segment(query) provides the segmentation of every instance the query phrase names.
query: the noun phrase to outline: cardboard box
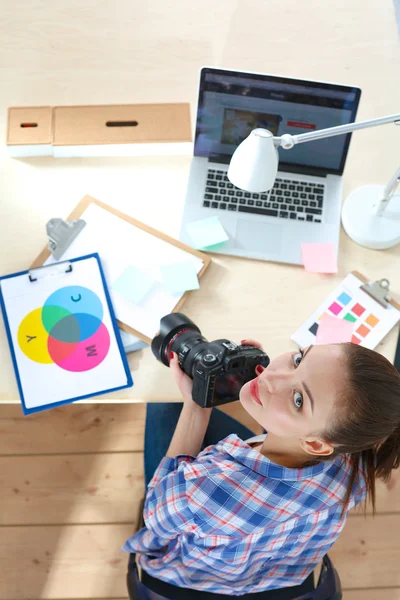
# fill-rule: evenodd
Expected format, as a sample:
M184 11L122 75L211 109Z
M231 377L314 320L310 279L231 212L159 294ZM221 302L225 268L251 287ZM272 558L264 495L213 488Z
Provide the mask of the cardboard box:
M51 107L24 107L8 108L7 131L7 143L9 154L14 157L43 156L52 156L53 152L52 148L53 136L52 111Z
M55 157L130 156L148 154L186 154L192 152L190 116L190 105L186 103L172 104L111 105L99 106L68 106L45 108L51 112L49 119L50 129L48 136L51 140L52 150L50 154ZM33 109L9 108L9 131L7 142L11 155L15 156L16 141L18 136L18 156L33 156L44 155L39 153L33 154L35 136L28 140L28 135L23 136L16 128L20 127L21 114L31 115L32 129L40 129L33 124ZM29 153L23 154L25 148Z

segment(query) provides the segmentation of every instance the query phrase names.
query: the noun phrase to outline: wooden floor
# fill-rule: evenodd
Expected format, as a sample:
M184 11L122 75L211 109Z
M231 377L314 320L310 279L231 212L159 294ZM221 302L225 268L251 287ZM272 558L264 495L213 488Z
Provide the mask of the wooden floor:
M143 491L143 437L145 405L73 405L24 418L18 406L1 406L0 411L0 574L0 600L41 599L91 599L114 600L127 598L125 586L126 556L119 548L136 527L138 503ZM344 600L400 600L400 486L397 472L390 485L379 485L378 496L379 515L375 518L352 514L340 539L330 553L339 572L345 591ZM248 424L240 411L240 405L230 405L227 410Z

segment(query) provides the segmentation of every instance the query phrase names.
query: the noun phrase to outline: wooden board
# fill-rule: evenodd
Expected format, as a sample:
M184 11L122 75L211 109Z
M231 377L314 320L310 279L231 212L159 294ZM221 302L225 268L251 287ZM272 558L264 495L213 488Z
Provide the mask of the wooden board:
M19 405L0 405L0 455L48 454L61 453L94 452L144 451L144 429L146 409L146 403L112 404L102 404L88 405L78 403L25 417ZM244 409L238 401L219 408L256 433L262 433L262 429Z
M49 456L0 457L0 480L1 500L0 525L42 524L115 523L130 523L135 520L138 506L145 493L143 473L143 452L130 453L80 454Z
M360 590L344 590L343 596L343 600L400 600L400 587L395 587L387 589L382 588L378 589L378 588L367 590L362 589Z
M344 588L373 588L378 587L399 586L400 582L398 565L400 553L400 514L384 515L379 514L374 518L355 517L349 518L338 540L332 548L329 554L339 573Z
M48 599L125 597L126 556L120 552L120 546L131 533L132 527L128 525L104 525L28 527L5 527L1 529L0 563L2 567L2 577L0 583L0 598L21 600L36 598ZM375 520L356 518L350 519L340 540L329 553L339 573L344 590L356 588L358 595L361 588L399 588L398 559L400 548L400 516L379 516ZM356 596L347 600L359 600Z
M136 227L184 251L189 253L203 261L203 266L198 275L199 281L211 262L211 257L194 249L187 245L157 230L94 198L88 195L85 195L67 218L67 221L79 220L85 211L92 202L101 208L108 211L114 215ZM46 246L34 261L30 268L41 267L50 256L51 252ZM119 321L118 322L119 327L151 344L151 339L139 331ZM188 296L191 292L187 291L180 299L174 308L172 312L178 312Z
M0 405L0 455L19 455L100 452L143 451L144 443L144 429L146 405L142 403L130 404L73 404L69 406L61 407L26 417L22 413L21 407L17 405Z
M127 567L128 554L121 552L120 548L132 532L132 525L83 525L82 526L16 527L1 527L0 562L1 567L0 590L0 598L6 600L63 599L100 599L112 597L127 598L125 579Z

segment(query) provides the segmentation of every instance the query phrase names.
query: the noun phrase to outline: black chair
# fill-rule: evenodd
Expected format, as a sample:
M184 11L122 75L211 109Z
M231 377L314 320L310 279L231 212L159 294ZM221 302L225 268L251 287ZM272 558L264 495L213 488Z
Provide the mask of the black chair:
M228 596L224 594L216 594L181 588L163 582L152 577L142 570L142 577L140 581L135 556L131 553L128 568L127 583L130 600L222 600L230 597L234 597L243 600L342 600L342 592L340 580L337 572L328 556L324 556L321 570L316 588L314 586L314 578L313 573L299 586L239 596Z

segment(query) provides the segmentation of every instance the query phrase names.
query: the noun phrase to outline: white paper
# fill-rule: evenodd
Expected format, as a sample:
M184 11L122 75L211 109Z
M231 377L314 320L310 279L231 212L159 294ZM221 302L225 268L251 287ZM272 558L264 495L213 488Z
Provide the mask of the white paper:
M61 258L63 260L97 252L101 260L117 319L141 333L151 338L158 332L160 319L173 310L183 294L171 294L163 285L163 279L160 269L162 265L192 260L198 275L203 266L203 261L195 256L135 226L93 203L91 203L81 217L87 224ZM137 266L158 282L142 304L136 305L111 289L113 284L128 266ZM56 262L51 255L45 264Z
M364 283L352 274L348 274L342 282L326 299L301 326L291 337L299 346L303 348L316 343L316 337L310 330L316 322L318 324L321 317L325 312L333 316L342 318L349 313L355 317L353 333L364 347L374 349L396 324L400 319L400 313L396 308L389 304L387 308L383 307L359 287ZM370 326L366 321L370 314L380 320L376 325ZM360 315L353 313L352 309L358 303L366 310ZM352 298L346 305L338 300L343 292ZM329 309L334 302L342 309L338 312L332 313ZM362 335L356 331L362 324L368 331L366 335Z
M115 335L97 260L93 258L73 263L73 268L71 272L46 277L35 282L30 282L27 274L5 279L0 283L4 301L21 383L26 408L31 409L92 394L98 394L107 390L127 385L127 377ZM94 330L94 335L101 330L105 332L101 340L93 343L93 357L86 360L94 360L97 365L84 371L68 370L53 361L45 363L36 361L39 354L37 348L48 348L48 337L55 339L53 335L49 336L45 328L36 327L26 320L32 316L32 311L40 310L52 294L70 286L77 286L97 295L96 305L99 309L99 329ZM76 308L77 313L81 312L87 320L87 310L82 303L82 308ZM36 358L29 357L21 348L23 347ZM78 300L79 296L75 296L74 301ZM109 337L109 347L108 343L107 332Z

